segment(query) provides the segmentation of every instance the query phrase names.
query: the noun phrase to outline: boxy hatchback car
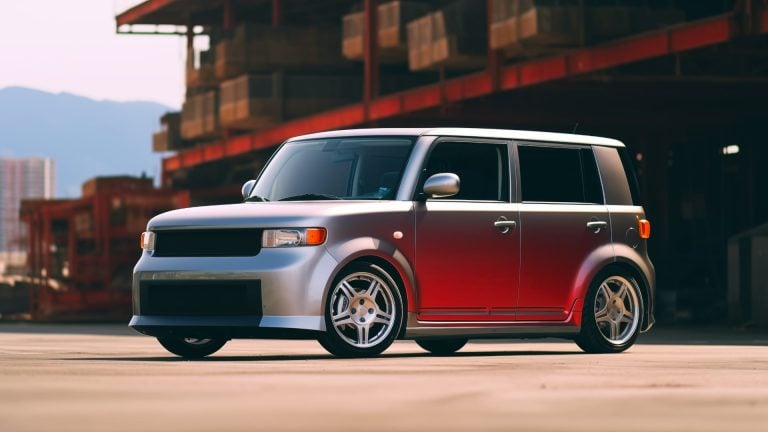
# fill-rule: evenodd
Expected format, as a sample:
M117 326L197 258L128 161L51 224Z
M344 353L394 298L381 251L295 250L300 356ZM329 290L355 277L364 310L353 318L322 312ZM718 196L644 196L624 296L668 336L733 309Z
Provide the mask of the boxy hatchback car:
M616 140L586 136L507 130L442 128L438 129L358 129L314 134L290 139L279 148L257 178L243 185L244 203L173 210L153 218L141 238L143 253L135 268L133 283L134 315L129 326L155 338L171 352L189 359L211 355L232 338L312 338L334 355L348 357L376 356L399 338L414 339L423 349L436 354L452 354L472 338L553 337L572 339L587 353L622 352L653 324L654 270L647 253L650 226L639 203L636 181L623 144Z

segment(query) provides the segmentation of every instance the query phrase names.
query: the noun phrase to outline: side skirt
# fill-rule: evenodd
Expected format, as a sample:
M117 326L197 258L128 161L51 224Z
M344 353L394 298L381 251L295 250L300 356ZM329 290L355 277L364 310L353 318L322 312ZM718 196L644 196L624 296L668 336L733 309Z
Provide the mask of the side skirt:
M490 322L486 321L470 322L430 322L419 321L416 314L409 312L407 326L403 339L464 337L471 338L501 338L505 337L518 338L552 337L565 338L572 338L580 332L580 327L576 325L559 323L522 321L516 322Z

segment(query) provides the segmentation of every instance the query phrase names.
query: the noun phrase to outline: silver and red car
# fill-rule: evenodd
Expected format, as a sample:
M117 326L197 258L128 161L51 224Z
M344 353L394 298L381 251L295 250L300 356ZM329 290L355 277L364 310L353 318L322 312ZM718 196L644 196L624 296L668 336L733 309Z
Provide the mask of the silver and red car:
M636 181L624 145L617 140L577 135L507 130L441 128L433 129L363 129L319 133L290 139L279 148L258 177L243 186L244 203L174 210L151 219L142 238L143 253L133 272L134 314L129 326L155 338L176 355L195 358L213 354L232 338L312 338L336 356L375 356L397 339L413 339L430 353L452 354L473 338L556 337L572 339L586 352L621 352L653 325L654 271L646 250L651 228L639 203Z

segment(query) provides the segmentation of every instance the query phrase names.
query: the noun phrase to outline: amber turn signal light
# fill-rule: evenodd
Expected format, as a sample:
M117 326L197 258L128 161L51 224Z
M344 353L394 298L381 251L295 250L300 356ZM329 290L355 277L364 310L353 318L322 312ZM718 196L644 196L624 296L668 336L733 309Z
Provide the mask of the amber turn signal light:
M320 245L325 242L327 233L326 229L322 228L306 228L305 241L307 245Z
M640 219L639 221L638 219L638 224L639 234L642 239L649 239L651 234L651 226L649 221L645 219Z

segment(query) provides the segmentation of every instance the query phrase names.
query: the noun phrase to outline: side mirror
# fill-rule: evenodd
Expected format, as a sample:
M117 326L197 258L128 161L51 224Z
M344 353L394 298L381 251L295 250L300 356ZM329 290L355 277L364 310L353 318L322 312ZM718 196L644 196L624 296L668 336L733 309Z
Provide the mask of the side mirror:
M456 174L450 173L439 173L431 176L424 182L423 192L429 197L437 198L455 195L460 191L460 179Z
M243 184L241 191L244 200L245 200L250 196L254 189L256 184L256 180L251 179L253 180L249 180Z

